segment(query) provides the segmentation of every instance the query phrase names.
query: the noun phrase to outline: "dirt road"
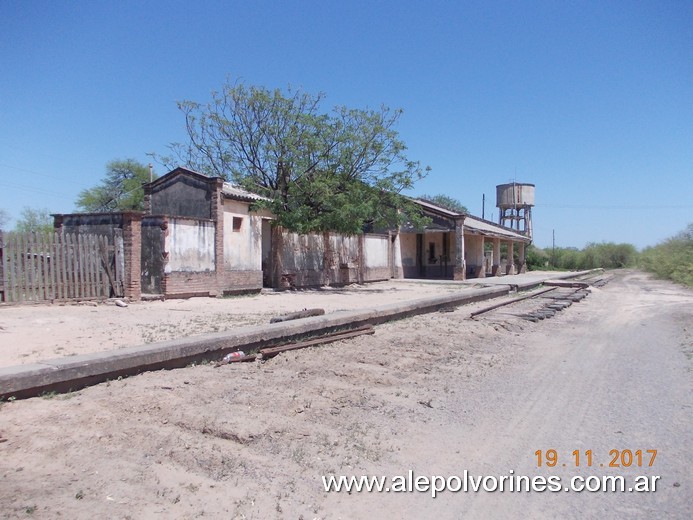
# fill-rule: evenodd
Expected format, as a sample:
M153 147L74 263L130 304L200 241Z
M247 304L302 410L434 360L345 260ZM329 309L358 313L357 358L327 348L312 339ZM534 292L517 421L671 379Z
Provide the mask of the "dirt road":
M606 286L548 320L532 323L514 317L509 306L471 321L469 306L379 326L376 335L286 354L264 363L246 363L214 368L209 365L146 374L89 388L72 394L4 403L0 407L0 434L8 440L0 444L0 518L565 518L688 518L692 509L691 474L691 377L693 292L631 272L622 272ZM575 475L623 475L630 485L635 476L659 476L654 493L530 492L442 492L433 500L430 492L384 493L325 493L321 475L406 475L410 469L414 475L462 476L465 469L473 476L561 476L563 486ZM620 454L642 450L643 467L608 467L614 449ZM536 450L557 450L556 467L537 467ZM587 449L592 451L592 468L585 467ZM576 468L573 453L579 451L582 465ZM649 450L658 450L651 468Z

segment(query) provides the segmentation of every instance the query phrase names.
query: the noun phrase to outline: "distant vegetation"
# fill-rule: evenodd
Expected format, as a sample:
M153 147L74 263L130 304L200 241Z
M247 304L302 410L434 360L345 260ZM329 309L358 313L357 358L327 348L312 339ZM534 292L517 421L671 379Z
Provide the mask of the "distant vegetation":
M467 207L459 200L449 196L442 194L436 195L422 195L416 198L438 205L451 211L461 213L469 213Z
M693 224L689 224L685 230L655 246L646 248L640 254L633 245L624 243L590 243L584 249L570 248L538 248L532 245L526 250L526 259L529 270L577 270L599 268L608 268L637 267L652 273L658 277L693 287Z
M653 273L658 277L693 287L693 223L688 225L685 230L655 246L646 248L640 255L640 266L645 270Z
M8 224L10 220L10 216L8 212L3 209L0 209L0 229L3 229Z
M45 208L41 208L37 209L28 207L24 207L20 214L20 217L16 220L15 227L15 232L25 233L32 232L45 233L53 231L53 218L49 210Z
M83 190L79 194L75 204L80 211L91 212L115 212L133 210L140 211L144 209L144 191L142 185L150 181L150 168L134 159L116 159L106 164L106 176L97 186Z
M623 243L619 244L611 243L590 243L582 250L575 248L550 248L542 249L530 246L526 255L527 264L529 269L548 269L575 270L599 268L614 268L633 267L637 265L638 257L637 249L631 244Z

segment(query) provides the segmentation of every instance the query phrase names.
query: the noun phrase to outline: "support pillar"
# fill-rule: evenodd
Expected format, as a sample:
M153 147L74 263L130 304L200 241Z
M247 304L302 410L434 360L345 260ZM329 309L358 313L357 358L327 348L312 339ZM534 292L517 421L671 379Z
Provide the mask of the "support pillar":
M401 237L399 232L390 232L389 236L390 240L390 255L391 278L400 279L404 278L403 272L401 248Z
M486 274L485 263L485 240L484 236L479 236L476 241L476 245L475 258L476 256L475 276L478 278L485 278Z
M500 238L493 238L493 248L492 271L492 276L499 276L502 274L500 268L500 246L501 242Z
M466 280L465 248L464 237L464 216L455 219L455 251L453 275L453 280Z
M123 291L125 297L131 300L141 300L141 256L142 240L141 233L142 213L138 212L128 212L123 214L123 226L122 230L123 242L124 269L123 278Z
M222 291L232 289L232 287L225 287L224 280L225 263L224 252L224 228L223 185L223 180L219 178L215 183L211 203L211 217L214 222L215 228L215 242L214 246L215 256L215 269L216 281L215 288L209 291L209 296L216 296Z
M521 241L518 245L519 265L519 273L525 273L527 269L526 270L525 248L525 243Z
M516 274L516 271L514 261L514 241L509 240L507 244L507 259L506 274L511 275Z

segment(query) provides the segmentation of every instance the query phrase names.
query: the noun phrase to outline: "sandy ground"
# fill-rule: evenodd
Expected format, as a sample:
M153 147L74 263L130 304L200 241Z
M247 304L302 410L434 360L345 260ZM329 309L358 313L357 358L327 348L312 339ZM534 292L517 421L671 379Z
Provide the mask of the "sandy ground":
M322 308L327 313L375 306L423 297L468 290L475 285L455 283L418 283L393 281L343 287L280 292L264 292L260 294L222 298L195 298L131 303L127 308L118 307L112 302L104 303L17 305L0 307L0 366L18 365L59 357L96 352L188 336L228 330L244 326L268 323L272 317L309 308Z
M468 306L378 326L375 335L283 354L269 361L222 366L200 365L178 370L154 372L102 384L74 393L0 404L0 493L0 518L238 518L644 518L688 518L691 508L691 377L693 292L626 271L606 286L551 319L533 323L518 319L508 307L471 321ZM661 475L657 493L444 493L434 500L429 493L325 493L321 475L406 475L411 468L418 475L461 475L464 469L475 475L562 475L588 474ZM659 457L654 468L537 468L535 450L555 448L567 462L573 450L594 449L596 463L608 462L610 449L659 449ZM186 308L172 323L192 324L198 300L159 303L169 315ZM268 305L285 295L263 295L262 319L275 313ZM250 298L202 301L200 305L248 303ZM140 314L150 305L123 309L134 314L133 323L148 323ZM331 309L350 308L346 296L336 293ZM102 318L122 310L111 307ZM309 298L298 307L315 306Z

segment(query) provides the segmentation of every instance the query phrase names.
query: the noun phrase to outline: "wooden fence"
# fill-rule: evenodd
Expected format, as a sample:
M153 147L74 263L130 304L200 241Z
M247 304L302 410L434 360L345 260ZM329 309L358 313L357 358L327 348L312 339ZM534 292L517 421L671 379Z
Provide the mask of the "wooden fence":
M54 233L4 233L0 231L0 302L24 302L98 299L123 296L123 253L122 234L118 233L109 241L109 237L101 235Z

